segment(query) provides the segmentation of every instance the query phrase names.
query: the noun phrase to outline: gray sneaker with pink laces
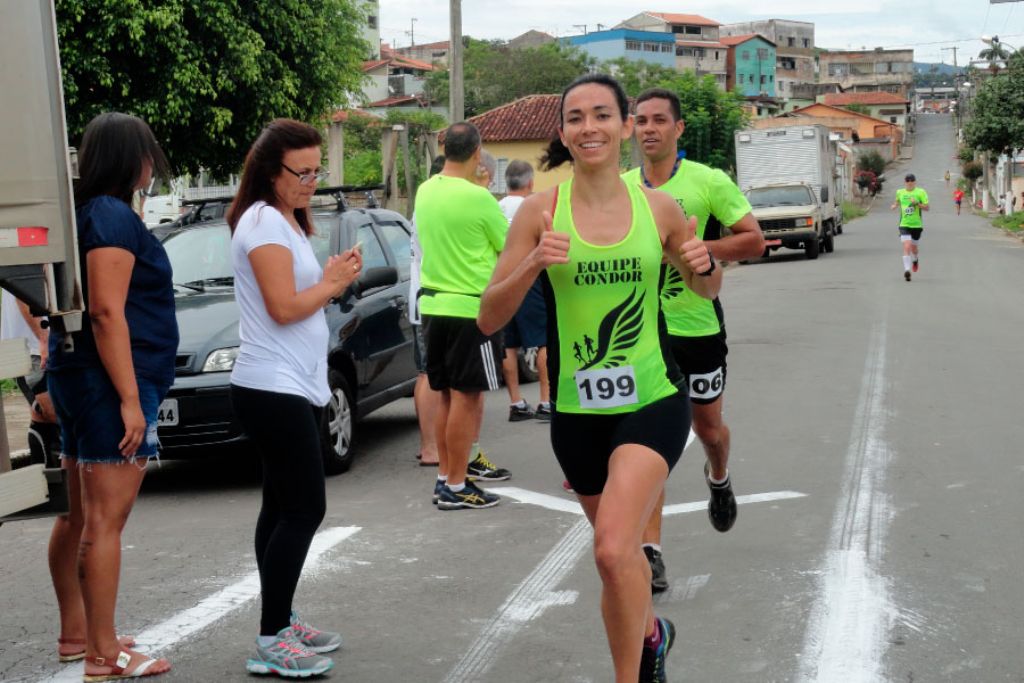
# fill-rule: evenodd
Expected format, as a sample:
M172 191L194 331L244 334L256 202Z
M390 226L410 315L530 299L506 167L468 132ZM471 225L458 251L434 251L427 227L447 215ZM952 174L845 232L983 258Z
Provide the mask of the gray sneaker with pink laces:
M296 613L292 611L291 618L291 627L300 642L311 651L320 654L331 652L341 647L343 638L339 633L327 632L317 629L301 619Z

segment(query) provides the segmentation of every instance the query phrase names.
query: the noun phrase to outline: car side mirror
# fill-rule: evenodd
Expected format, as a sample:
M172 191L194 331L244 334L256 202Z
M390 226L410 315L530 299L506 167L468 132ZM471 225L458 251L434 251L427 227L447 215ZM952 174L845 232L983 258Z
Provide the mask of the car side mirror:
M388 266L389 267L378 267L370 268L363 272L357 280L353 282L350 288L353 295L360 298L365 292L382 287L391 286L398 283L398 273L397 268Z

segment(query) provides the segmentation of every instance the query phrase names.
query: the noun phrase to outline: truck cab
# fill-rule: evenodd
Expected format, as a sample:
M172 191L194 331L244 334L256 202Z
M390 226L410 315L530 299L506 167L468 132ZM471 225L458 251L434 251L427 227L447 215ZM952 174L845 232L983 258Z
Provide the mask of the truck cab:
M831 253L834 248L834 235L825 219L822 204L815 196L814 189L806 183L786 183L768 184L748 189L745 194L752 207L752 213L760 225L765 239L766 252L780 248L803 249L808 259L817 258L821 249Z

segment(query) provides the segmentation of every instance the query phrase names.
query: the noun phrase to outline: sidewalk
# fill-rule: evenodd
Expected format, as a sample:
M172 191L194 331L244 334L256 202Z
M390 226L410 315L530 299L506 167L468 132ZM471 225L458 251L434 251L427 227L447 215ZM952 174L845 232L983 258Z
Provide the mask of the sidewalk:
M9 445L12 457L16 457L19 451L26 451L28 446L27 441L27 432L30 422L28 405L21 393L17 391L2 396Z

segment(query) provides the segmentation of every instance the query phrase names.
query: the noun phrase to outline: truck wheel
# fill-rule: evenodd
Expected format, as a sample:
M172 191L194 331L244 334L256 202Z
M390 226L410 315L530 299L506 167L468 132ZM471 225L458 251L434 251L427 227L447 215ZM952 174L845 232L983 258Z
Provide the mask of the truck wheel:
M815 236L805 242L805 255L808 260L813 260L818 258L820 249L818 236Z
M839 235L843 234L843 226L840 222L838 225L837 223L835 230L835 234Z
M348 470L351 466L354 455L355 426L355 406L354 395L343 373L331 370L329 374L329 383L331 395L328 405L324 408L321 426L321 444L325 473L329 475L339 474Z
M824 235L822 242L822 248L825 253L832 253L834 250L834 234L830 231Z

